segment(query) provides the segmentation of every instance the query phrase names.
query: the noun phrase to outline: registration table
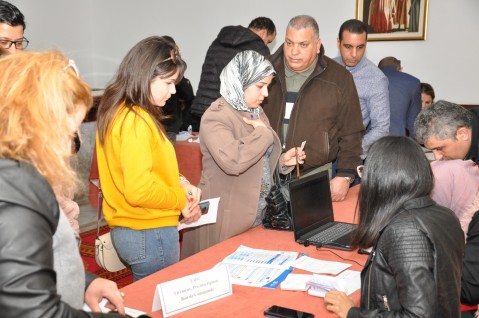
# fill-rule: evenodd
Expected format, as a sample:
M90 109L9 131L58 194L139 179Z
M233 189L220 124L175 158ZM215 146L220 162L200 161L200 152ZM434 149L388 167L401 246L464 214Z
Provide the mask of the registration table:
M313 246L305 247L295 242L293 232L266 230L259 226L211 247L180 262L121 289L125 294L125 306L146 312L154 317L163 317L162 311L151 312L154 293L157 284L186 276L210 269L236 250L241 245L253 248L283 251L305 252L311 257L323 260L343 262L353 265L348 269L360 271L363 267L351 261L352 259L362 265L366 262L367 256L359 254L355 251L345 251L323 248L317 249ZM303 291L282 291L279 287L275 289L261 288L233 285L233 295L224 298L178 314L172 317L263 317L263 311L273 305L288 307L307 312L314 313L316 317L337 317L325 309L323 298L312 296ZM345 201L333 204L335 220L340 221L353 222L359 186L351 188ZM358 304L360 293L356 291L351 296ZM294 268L293 273L308 273ZM334 255L331 251L340 256Z

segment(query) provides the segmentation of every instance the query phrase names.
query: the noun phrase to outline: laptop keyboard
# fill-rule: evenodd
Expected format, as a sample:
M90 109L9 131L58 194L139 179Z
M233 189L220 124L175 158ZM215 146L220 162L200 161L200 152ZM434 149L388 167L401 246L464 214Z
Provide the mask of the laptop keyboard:
M324 244L332 242L353 231L355 227L355 224L341 223L335 223L334 225L316 234L307 240L313 242Z

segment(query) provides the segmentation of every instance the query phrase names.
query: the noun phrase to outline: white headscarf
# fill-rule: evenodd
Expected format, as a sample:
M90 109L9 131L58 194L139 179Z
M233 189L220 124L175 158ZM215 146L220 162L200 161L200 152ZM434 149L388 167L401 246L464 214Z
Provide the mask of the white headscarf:
M221 86L220 89L220 93L223 97L230 105L237 110L255 113L259 113L259 109L247 107L245 102L244 89L270 75L275 73L273 66L264 56L255 51L247 50L238 53L224 68L220 75Z

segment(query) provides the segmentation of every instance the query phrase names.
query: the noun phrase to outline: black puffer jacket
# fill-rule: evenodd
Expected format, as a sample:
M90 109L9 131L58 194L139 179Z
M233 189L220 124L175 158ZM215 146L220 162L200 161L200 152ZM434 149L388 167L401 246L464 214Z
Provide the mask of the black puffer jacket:
M44 317L123 317L119 315L92 314L74 309L62 301L56 291L56 276L53 266L53 259L52 238L57 228L59 217L59 207L52 189L45 179L31 166L8 159L0 159L0 317Z
M362 283L361 290L361 308L351 308L347 317L414 317L449 318L460 317L461 272L464 249L464 236L458 220L450 210L437 205L428 197L423 197L405 202L404 211L397 215L384 229L361 274Z
M265 56L270 54L269 48L259 36L249 29L242 26L227 26L222 28L217 37L210 46L207 52L203 66L200 80L195 98L191 110L191 116L199 118L211 104L220 97L220 81L219 77L222 70L231 60L237 53L246 50L253 50Z

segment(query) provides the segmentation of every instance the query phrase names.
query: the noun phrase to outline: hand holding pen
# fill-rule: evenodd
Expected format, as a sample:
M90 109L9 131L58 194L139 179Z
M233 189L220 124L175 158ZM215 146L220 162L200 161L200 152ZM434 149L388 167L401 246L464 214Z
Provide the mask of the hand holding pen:
M304 151L299 147L290 148L287 152L283 153L281 157L280 162L282 166L298 166L299 164L303 164L305 159L306 159L306 155Z

